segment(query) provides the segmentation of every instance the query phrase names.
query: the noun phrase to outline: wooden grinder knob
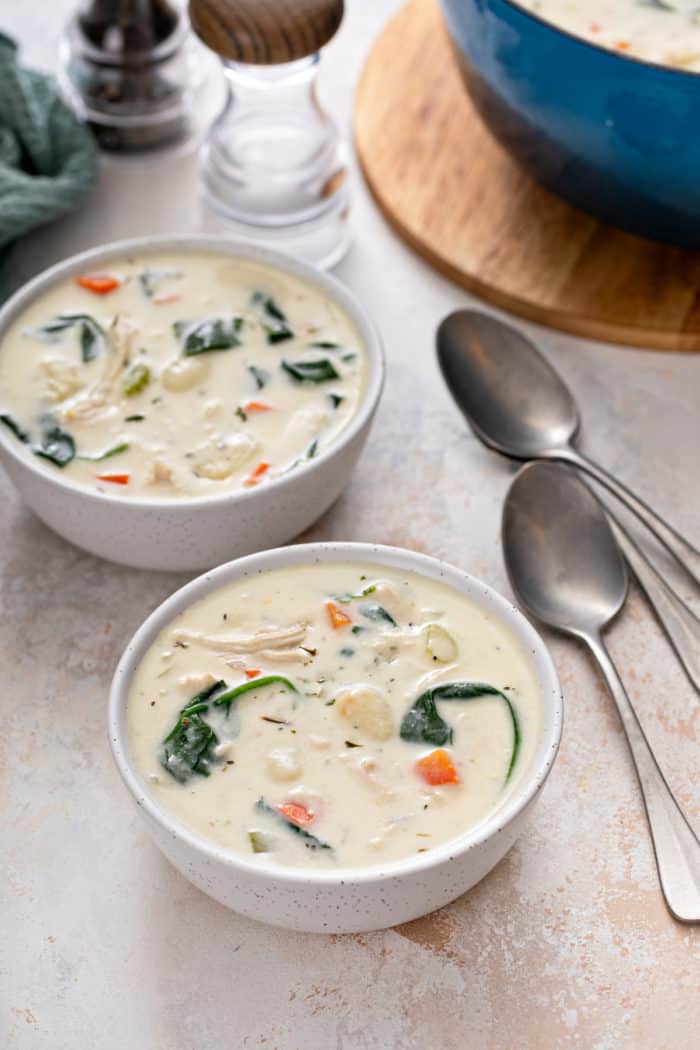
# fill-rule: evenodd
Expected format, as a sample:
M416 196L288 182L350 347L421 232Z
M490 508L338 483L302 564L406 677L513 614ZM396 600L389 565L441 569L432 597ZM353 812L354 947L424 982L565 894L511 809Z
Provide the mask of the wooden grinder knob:
M301 59L315 53L333 37L343 17L343 0L264 0L190 0L189 11L192 27L204 43L222 58L242 63L264 65L281 64Z

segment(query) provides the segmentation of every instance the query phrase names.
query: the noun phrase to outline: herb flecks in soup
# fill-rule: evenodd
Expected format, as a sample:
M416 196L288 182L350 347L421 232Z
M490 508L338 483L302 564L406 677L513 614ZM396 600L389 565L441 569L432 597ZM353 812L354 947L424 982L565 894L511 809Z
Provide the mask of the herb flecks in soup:
M524 5L543 18L561 28L601 46L654 63L687 70L700 71L700 8L696 0L525 0Z
M48 470L78 484L129 497L178 499L261 485L317 456L343 430L357 411L366 383L366 357L357 332L345 311L318 289L282 271L212 253L184 253L174 259L164 254L114 260L107 271L65 279L38 298L12 325L0 348L0 423Z
M521 646L500 623L458 592L426 577L370 565L319 563L258 574L221 588L185 611L159 635L135 673L128 702L129 741L134 760L157 800L185 824L236 853L285 865L369 865L422 853L463 833L495 810L532 760L540 725L540 700L533 668Z

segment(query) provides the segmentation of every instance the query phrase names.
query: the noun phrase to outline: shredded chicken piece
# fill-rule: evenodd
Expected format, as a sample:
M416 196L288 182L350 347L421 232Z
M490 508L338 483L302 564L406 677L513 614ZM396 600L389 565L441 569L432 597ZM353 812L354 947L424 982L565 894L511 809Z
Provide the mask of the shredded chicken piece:
M63 421L90 422L100 416L111 407L109 403L114 393L114 388L124 369L129 362L134 339L138 329L129 318L118 315L114 319L109 330L109 349L106 356L105 366L101 377L93 386L67 404L62 413Z
M256 656L261 662L274 663L296 662L303 663L309 661L309 654L304 650L300 648L291 648L287 649L260 650L256 652Z
M176 629L173 633L173 641L200 645L218 652L235 654L250 653L260 654L269 650L294 649L304 640L307 628L307 624L295 624L290 627L256 631L252 636L211 635L182 628Z

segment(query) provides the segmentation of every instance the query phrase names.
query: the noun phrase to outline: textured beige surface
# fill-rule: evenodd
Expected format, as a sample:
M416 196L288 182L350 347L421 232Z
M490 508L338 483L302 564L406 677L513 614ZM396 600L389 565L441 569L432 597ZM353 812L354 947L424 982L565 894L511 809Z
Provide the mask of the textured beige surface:
M258 1047L276 1050L510 1050L573 1047L588 1050L683 1050L697 1045L700 1022L700 931L675 924L663 907L631 766L606 694L582 652L572 643L551 639L567 702L563 749L526 836L483 884L443 912L389 932L327 939L282 932L239 918L195 891L155 852L112 767L105 734L106 690L120 650L140 620L184 578L128 571L92 559L57 539L23 509L4 478L0 478L0 646L2 841L0 856L0 1045L11 1050L211 1050ZM373 434L350 489L306 538L354 538L400 544L438 554L507 591L498 538L500 505L512 468L482 449L465 429L439 381L432 350L433 329L441 315L469 298L429 271L390 235L358 185L355 248L338 270L373 312L386 340L390 363L388 388ZM584 447L639 488L688 533L700 539L697 466L700 360L591 345L584 354L575 340L528 326L580 396L585 422ZM83 215L32 238L16 256L15 280L82 246L150 230L201 228L191 160L105 166L99 192ZM662 764L696 828L700 827L699 704L637 593L609 640ZM355 1L327 64L326 95L345 115L362 53L393 4ZM70 4L12 5L3 0L0 21L27 40L29 58L51 62L51 34Z

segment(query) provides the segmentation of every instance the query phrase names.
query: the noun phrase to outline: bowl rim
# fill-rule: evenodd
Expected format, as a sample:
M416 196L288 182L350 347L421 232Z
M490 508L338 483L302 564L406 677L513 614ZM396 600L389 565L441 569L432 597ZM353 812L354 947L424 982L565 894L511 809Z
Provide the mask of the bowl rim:
M518 0L500 0L507 6L513 7L519 12L544 27L577 43L596 51L620 60L675 76L693 78L700 78L700 70L689 70L654 62L626 52L619 52L576 34L544 18L539 14L527 8ZM444 4L450 0L442 0Z
M100 265L130 253L150 255L165 251L217 253L280 270L309 283L329 296L347 313L360 336L367 357L367 380L355 413L333 441L315 457L298 465L294 470L269 479L264 486L189 497L165 498L124 498L124 494L96 491L65 479L58 473L49 473L31 458L24 447L4 426L0 426L0 450L49 486L75 497L123 509L167 512L190 511L199 508L259 499L265 493L293 484L304 474L311 473L350 444L370 422L380 400L386 376L386 358L380 333L357 297L336 278L305 261L250 240L221 235L169 233L113 241L70 256L40 272L19 288L0 308L0 354L4 337L9 327L36 298L59 281L89 266Z
M557 755L563 726L563 698L555 666L544 641L526 617L507 599L485 582L442 560L404 548L372 543L330 541L273 548L237 559L201 574L174 592L147 617L128 642L116 668L110 688L108 711L108 735L113 758L124 784L138 806L170 836L183 841L196 855L253 877L272 880L292 886L311 883L320 887L381 882L404 876L419 875L453 861L501 833L529 805L544 784ZM159 633L190 605L226 584L267 570L314 563L350 561L414 572L459 591L495 616L516 638L530 656L541 691L543 717L540 738L530 766L503 801L472 828L425 853L391 862L316 871L250 861L190 828L154 799L130 758L126 717L129 690L134 672Z

